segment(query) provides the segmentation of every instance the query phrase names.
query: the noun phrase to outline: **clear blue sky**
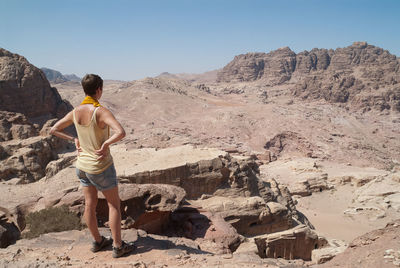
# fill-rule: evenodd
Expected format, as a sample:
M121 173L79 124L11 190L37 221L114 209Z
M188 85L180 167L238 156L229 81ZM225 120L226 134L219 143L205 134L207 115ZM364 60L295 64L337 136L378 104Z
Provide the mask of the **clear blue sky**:
M38 67L46 67L58 70L65 74L74 73L81 76L87 73L96 73L107 79L133 80L156 75L165 71L172 73L199 73L223 67L236 55L249 52L267 52L287 45L296 53L314 48L335 48L349 46L354 41L364 41L388 50L393 54L400 56L400 0L291 0L262 1L258 0L187 0L131 1L115 0L111 1L67 0L0 0L0 47L25 56L29 61Z

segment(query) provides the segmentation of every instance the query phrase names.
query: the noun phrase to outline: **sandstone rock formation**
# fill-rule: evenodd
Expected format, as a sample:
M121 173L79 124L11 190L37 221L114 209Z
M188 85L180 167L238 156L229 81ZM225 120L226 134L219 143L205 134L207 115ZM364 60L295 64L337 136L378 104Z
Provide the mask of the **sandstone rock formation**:
M315 152L319 150L313 145L305 138L299 134L291 131L286 131L278 134L268 141L266 143L264 147L267 151L269 153L269 157L272 161L277 159L281 154L288 152L294 152L301 156L305 156L310 157L315 156Z
M311 260L312 250L319 248L319 244L318 236L315 231L311 230L306 226L299 225L299 226L289 230L268 235L262 238L260 237L255 239L255 242L258 248L260 256L264 258L276 258L295 259L299 258L305 260Z
M53 267L76 266L96 267L105 266L127 267L131 266L143 268L147 267L151 268L174 267L230 267L234 268L249 267L259 268L264 267L285 267L302 268L308 266L301 260L263 259L258 256L244 253L224 254L214 254L202 249L202 245L195 241L180 237L171 237L149 234L139 230L122 230L122 235L125 240L134 242L138 248L135 252L119 259L112 258L111 247L93 254L89 249L92 239L88 230L76 231L68 231L57 233L50 233L30 240L24 239L18 241L16 245L12 245L5 249L0 250L0 267L6 267L49 266ZM101 229L101 234L110 235L108 230Z
M290 86L294 95L306 99L323 99L329 102L340 103L350 103L354 106L365 111L372 108L378 110L392 109L400 112L400 62L398 58L387 51L364 42L355 42L350 46L334 50L320 49L314 49L296 54L287 47L278 49L269 53L250 53L237 56L219 72L217 81L222 82L260 81L266 86L275 86L284 84Z
M53 125L56 119L47 120L56 117L62 117L73 107L66 101L62 100L56 89L52 88L41 70L32 65L23 57L0 48L0 181L15 179L21 182L31 182L39 179L45 176L45 170L49 162L59 158L58 153L68 148L68 143L57 138L47 136L49 125ZM67 166L71 161L67 163L60 160L58 167ZM41 129L40 128L44 123L45 127ZM34 124L30 122L36 122L40 124Z
M160 233L168 227L170 213L178 208L185 196L185 192L180 188L174 186L157 184L153 185L145 184L141 185L133 184L121 184L119 188L120 192L122 220L132 221L130 228L139 228L152 233ZM24 214L44 209L49 207L66 205L68 207L78 215L83 215L84 209L84 199L82 191L77 186L61 190L63 191L42 196L36 200L32 200L22 205ZM108 221L108 206L104 197L100 192L97 209L97 215L99 222L103 224Z
M26 139L38 135L38 126L33 125L23 114L4 111L0 111L0 142L6 141L14 139Z
M51 87L42 71L31 64L23 57L0 48L0 110L22 113L29 118L34 118L43 116L48 118L55 117L62 117L71 109L71 105L66 101L62 100L56 89Z
M214 196L203 200L198 200L192 203L212 213L218 213L229 223L236 229L238 233L248 236L277 232L289 229L293 226L290 210L285 206L279 203L271 201L267 203L264 199L258 196L248 197L230 197Z
M263 79L268 83L274 85L283 83L286 81L290 80L292 74L295 70L296 64L296 54L287 47L284 47L266 54L267 53L252 53L236 56L233 61L227 65L217 74L217 82L251 81L259 79Z
M19 140L19 139L2 142L0 142L0 151L1 155L0 162L0 181L14 179L12 178L17 178L22 182L30 182L38 180L46 176L45 171L48 164L53 160L58 159L58 152L64 149L68 148L69 144L55 137L49 136L35 136L25 139Z
M137 159L138 164L129 162L118 169L118 175L124 182L135 183L163 183L181 187L187 192L187 199L202 199L193 202L194 205L214 212L223 213L225 219L232 223L235 222L234 227L242 234L252 235L291 228L293 219L303 223L305 219L296 210L287 188L280 186L275 180L263 181L258 178L258 166L253 159L232 157L225 152L211 149L196 149L190 146L182 146L155 151L143 158L132 153L130 159ZM184 160L182 161L171 162L172 158ZM220 207L224 203L232 205ZM191 159L196 160L190 163ZM192 157L197 155L197 159Z
M190 206L184 206L172 212L169 224L169 231L165 232L170 236L187 237L198 242L202 250L203 250L217 254L225 254L234 252L241 243L242 239L238 234L235 228L224 220L221 214L211 212L204 210L200 210Z

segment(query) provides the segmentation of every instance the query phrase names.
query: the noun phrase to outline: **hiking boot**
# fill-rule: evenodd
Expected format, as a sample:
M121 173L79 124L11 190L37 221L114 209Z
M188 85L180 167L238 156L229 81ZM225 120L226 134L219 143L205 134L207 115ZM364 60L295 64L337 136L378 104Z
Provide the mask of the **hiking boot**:
M113 242L113 240L109 237L105 238L107 237L102 236L102 238L101 242L97 243L99 242L93 241L92 244L91 251L93 252L97 252L106 247L112 244Z
M113 258L118 258L124 255L125 254L132 252L136 247L133 243L127 243L123 241L122 240L122 245L118 248L113 247Z

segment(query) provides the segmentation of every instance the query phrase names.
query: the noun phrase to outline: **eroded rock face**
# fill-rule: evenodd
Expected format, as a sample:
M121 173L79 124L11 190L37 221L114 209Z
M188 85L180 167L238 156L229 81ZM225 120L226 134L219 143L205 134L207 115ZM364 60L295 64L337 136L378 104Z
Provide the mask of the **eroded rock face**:
M156 151L151 154L148 163L146 159L140 164L151 169L144 172L139 170L143 168L139 166L131 168L120 168L124 181L138 183L164 183L181 187L188 193L187 197L194 206L202 210L220 214L229 223L242 235L254 235L286 230L299 223L304 223L312 226L302 214L298 212L287 188L280 185L273 179L263 181L259 179L258 165L253 158L245 157L233 157L226 153L217 151L207 155L205 151L184 146ZM158 163L167 163L174 157L185 159L186 154L194 159L193 155L198 154L199 161L186 164L166 165L164 169L157 168Z
M372 108L379 110L391 109L400 112L400 62L398 58L387 51L364 42L355 42L350 46L334 50L320 49L314 49L296 54L288 48L283 48L267 53L250 53L237 56L218 73L218 82L227 82L260 81L266 86L272 86L291 83L292 93L296 96L306 99L323 99L329 102L338 103L351 103L352 106L366 111Z
M292 221L291 214L287 207L277 202L265 202L264 199L258 196L248 197L226 197L214 196L204 200L197 200L194 204L201 207L201 208L220 215L237 230L239 234L250 236L269 233L286 230L292 227Z
M42 71L31 64L23 57L17 54L14 54L4 49L0 48L0 109L8 111L22 113L29 118L42 117L40 116L53 117L62 117L71 109L71 105L67 102L62 100L56 89L51 87Z
M287 47L267 53L252 53L236 56L233 61L227 65L217 74L217 82L227 82L252 81L262 79L273 85L281 84L289 80L296 66L296 54Z
M289 131L283 131L285 132L279 133L272 138L268 141L266 143L264 147L269 152L270 158L272 161L277 159L280 155L286 152L296 153L300 156L304 156L311 157L315 155L318 151L315 145L311 144L306 138L299 134L295 132Z
M23 114L4 111L0 111L0 142L15 139L24 139L38 135L38 131L37 126L33 125Z
M259 254L262 258L283 258L291 260L296 259L311 260L311 255L313 250L318 248L318 242L319 244L318 236L315 232L306 226L301 226L301 225L289 230L268 235L262 238L256 238L255 241L258 248Z
M163 185L159 184L155 185L145 184L140 185L136 184L120 184L119 189L121 204L121 210L122 220L132 220L132 225L128 228L139 228L152 233L161 233L167 226L169 222L169 217L170 213L178 208L185 196L184 189L170 185ZM82 191L77 187L72 187L59 192L43 196L37 200L33 200L22 206L25 215L30 212L37 211L50 207L65 205L80 216L84 213L84 197ZM99 192L99 199L96 213L99 221L103 224L108 221L108 206L105 197Z
M29 138L20 140L18 139L4 142L0 142L0 181L13 179L14 178L18 178L23 182L32 182L41 179L46 175L45 172L47 166L50 161L58 159L57 152L68 146L68 143L53 136L35 136Z
M169 231L167 232L168 236L173 235L171 236L186 237L195 240L200 244L202 250L219 254L231 253L235 251L240 244L242 240L235 228L225 221L221 214L203 210L199 210L193 207L185 206L178 209L171 214Z

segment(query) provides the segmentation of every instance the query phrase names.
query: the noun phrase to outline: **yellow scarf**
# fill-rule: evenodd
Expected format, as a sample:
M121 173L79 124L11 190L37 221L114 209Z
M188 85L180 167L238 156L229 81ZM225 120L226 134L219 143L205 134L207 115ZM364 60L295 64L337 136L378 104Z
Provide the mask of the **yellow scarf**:
M98 102L99 101L90 96L86 96L84 100L82 101L81 105L86 104L93 104L93 106L97 107L101 107L101 104Z

